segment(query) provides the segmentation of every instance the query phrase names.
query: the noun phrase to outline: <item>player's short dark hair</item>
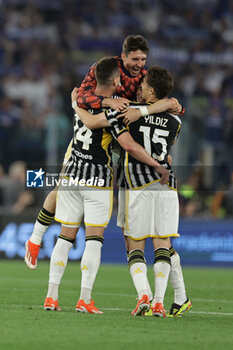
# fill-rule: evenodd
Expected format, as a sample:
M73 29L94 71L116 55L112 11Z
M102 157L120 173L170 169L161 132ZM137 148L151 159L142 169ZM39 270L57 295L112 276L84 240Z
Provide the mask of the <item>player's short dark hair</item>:
M154 66L150 67L145 77L147 83L155 90L156 96L159 100L167 96L172 92L174 85L173 78L170 72L166 69L162 68L158 66Z
M101 85L107 85L111 83L111 79L118 76L119 72L118 62L116 58L112 57L104 57L98 62L95 68L95 75L97 83Z
M127 36L123 43L123 46L122 51L126 56L132 51L140 50L146 54L148 54L149 50L149 47L147 41L143 36L139 35L130 35L128 36Z

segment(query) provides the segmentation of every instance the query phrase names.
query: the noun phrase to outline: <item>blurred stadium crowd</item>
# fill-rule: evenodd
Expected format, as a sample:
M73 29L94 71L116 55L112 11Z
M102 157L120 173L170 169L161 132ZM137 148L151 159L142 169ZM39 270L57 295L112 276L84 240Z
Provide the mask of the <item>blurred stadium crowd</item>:
M73 114L70 101L70 94L74 86L79 86L90 65L103 56L120 54L123 40L129 34L142 34L148 41L150 49L147 66L156 64L169 69L175 76L175 89L173 94L187 108L183 120L183 129L177 143L173 159L181 186L181 214L185 216L219 216L233 215L232 183L233 143L233 2L229 0L192 0L188 1L152 0L0 0L0 165L0 206L8 205L9 197L6 193L6 177L10 181L14 166L22 167L22 163L14 163L20 160L25 165L61 164L64 153L72 134L72 120ZM34 203L32 198L24 199L25 205L22 210ZM13 208L17 200L11 200ZM229 199L227 204L226 193Z

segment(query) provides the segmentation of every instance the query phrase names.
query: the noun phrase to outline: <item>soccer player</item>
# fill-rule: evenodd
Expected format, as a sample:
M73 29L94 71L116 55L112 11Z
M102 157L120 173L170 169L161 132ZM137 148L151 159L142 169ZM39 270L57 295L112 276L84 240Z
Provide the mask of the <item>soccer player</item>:
M83 312L101 314L102 312L95 306L91 296L93 285L100 265L101 249L103 242L103 234L111 216L113 191L112 186L111 148L112 136L109 130L103 128L92 131L85 126L76 113L74 127L74 134L71 155L64 170L65 178L69 184L68 188L64 182L59 186L55 218L61 224L61 232L53 251L50 262L49 286L44 305L45 310L60 310L58 302L58 289L67 263L69 250L72 246L82 219L84 218L86 237L86 244L81 263L82 276L80 297L76 306L76 312ZM126 128L113 121L112 132L122 147L140 162L144 162L155 169L161 175L160 182L164 185L168 180L169 172L147 153L144 148L133 140ZM96 78L97 82L96 93L109 97L113 95L120 81L120 77L117 60L113 58L104 58L96 65ZM112 114L107 112L110 121ZM99 110L92 110L93 115Z
M96 85L95 72L95 64L92 65L89 71L86 75L81 85L78 90L77 101L78 106L85 109L105 107L110 107L118 111L122 111L130 102L127 100L136 101L138 90L144 77L147 72L145 68L146 61L149 50L148 44L145 38L140 35L128 35L123 43L122 52L120 56L116 56L120 72L120 83L115 93L123 98L116 99L108 98L100 95L96 95L95 90ZM157 107L155 103L149 106L142 113L157 113ZM184 109L179 103L178 106L174 108L173 112L183 115Z
M25 241L25 255L24 259L27 265L31 269L36 269L37 265L37 259L41 245L42 239L47 229L54 219L54 217L56 206L56 202L58 186L56 186L47 196L44 202L43 207L40 211L36 220L32 234L29 240ZM69 158L71 154L73 139L70 142L65 154L63 162L63 166L61 172L62 173Z
M163 187L158 183L158 178L155 172L147 166L135 160L126 152L124 165L126 166L125 177L128 187L126 191L126 202L127 210L125 214L124 234L128 236L129 252L129 263L130 271L139 299L135 309L133 310L132 315L140 315L145 313L149 307L149 297L147 291L147 279L144 266L145 264L144 252L145 240L148 236L152 238L155 255L154 265L155 283L155 294L152 306L152 312L154 316L166 317L163 302L171 267L170 241L170 237L179 237L178 231L178 199L174 174L170 171L169 183ZM147 151L150 154L162 164L169 168L167 156L171 146L175 141L180 130L181 122L178 116L166 113L159 113L140 118L137 122L130 124L129 129L131 134ZM173 80L171 74L166 70L156 66L150 68L142 83L142 97L149 103L154 103L156 100L163 99L171 93L173 86ZM169 315L173 316L177 316L191 307L191 303L185 294L180 302L176 305L172 305ZM183 304L186 304L182 311L181 308ZM137 219L141 216L141 220Z
M140 35L130 35L124 40L121 55L116 57L120 73L120 83L117 88L116 93L124 98L118 99L107 98L100 94L95 93L96 84L95 71L95 63L90 69L83 81L78 91L77 100L79 107L94 109L108 106L121 112L129 103L128 99L132 100L136 100L136 95L142 80L146 73L144 68L149 50L146 39ZM30 269L35 269L37 266L37 260L43 236L51 222L53 221L55 212L57 188L55 188L47 197L41 210L37 218L32 234L29 239L25 244L25 262ZM156 103L142 109L136 115L141 116L141 111L144 113L158 113ZM184 112L184 109L178 104L173 110L174 113Z
M163 300L166 288L168 275L170 274L170 279L175 292L175 299L167 316L180 316L191 308L191 301L186 295L179 255L171 246L170 237L178 237L178 200L175 185L175 176L171 172L168 186L163 186L167 189L163 192L158 183L158 178L154 170L136 161L126 153L124 161L125 167L125 176L128 187L126 192L127 212L125 208L125 202L121 195L118 213L118 226L124 227L125 233L128 237L126 242L129 247L129 261L130 271L136 288L138 292L139 301L132 315L142 315L149 308L148 285L144 255L145 237L152 237L155 250L155 260L154 267L156 283L156 288L152 311L155 316L165 316L165 311L163 307ZM181 123L179 117L165 113L160 113L141 118L135 123L131 124L129 128L132 135L151 154L165 166L169 168L168 153L179 132ZM148 101L154 102L167 96L172 91L173 83L171 75L165 70L158 67L152 67L144 79L142 86L143 97ZM85 124L89 121L89 127L98 127L96 120L94 125L87 111L77 109ZM133 105L130 111L136 111L139 105ZM163 100L167 103L172 103L168 100ZM148 108L145 104L142 108ZM100 121L103 116L99 115Z

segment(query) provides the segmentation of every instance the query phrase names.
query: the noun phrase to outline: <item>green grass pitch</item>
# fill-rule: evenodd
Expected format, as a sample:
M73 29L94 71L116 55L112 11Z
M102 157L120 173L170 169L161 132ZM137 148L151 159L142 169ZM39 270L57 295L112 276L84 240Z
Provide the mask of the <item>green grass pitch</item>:
M173 349L186 350L197 349L201 350L212 349L233 349L233 269L225 269L183 268L187 290L193 304L192 310L179 319L146 317L131 317L130 313L136 304L136 295L132 281L126 265L101 265L93 291L93 297L97 306L103 311L104 315L79 314L75 312L75 306L79 296L81 275L79 263L69 262L60 288L59 303L63 312L54 312L44 311L42 307L47 290L49 263L40 261L36 270L30 271L22 261L14 261L0 260L0 350L17 349L31 350L62 349L124 350ZM173 300L173 291L169 284L165 299L165 308L168 310ZM153 276L152 267L148 267L148 275L152 286Z

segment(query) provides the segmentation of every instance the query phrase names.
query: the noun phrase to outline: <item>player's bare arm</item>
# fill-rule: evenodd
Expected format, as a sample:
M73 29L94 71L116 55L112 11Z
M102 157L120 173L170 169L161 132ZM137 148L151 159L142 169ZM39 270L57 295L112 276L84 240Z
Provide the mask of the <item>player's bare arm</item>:
M90 114L87 110L77 107L75 107L75 110L81 120L86 127L91 130L107 127L109 127L111 126L109 122L107 120L104 112L94 115Z
M143 106L139 108L128 108L117 117L117 119L124 117L123 121L125 125L129 125L134 122L136 121L142 116L155 113L155 114L163 112L168 111L172 113L177 114L176 111L181 108L179 108L180 105L177 99L173 98L166 98L158 101L152 104L147 106Z
M109 107L113 109L118 111L119 112L124 111L125 109L129 104L129 100L124 98L119 98L115 99L109 98L104 98L104 100L102 102L102 107Z
M158 106L156 104L161 101L158 101L156 102L148 106L147 105L148 110L148 114L159 113L163 111L168 111L173 113L174 114L178 114L182 111L182 107L177 99L173 98L171 98L169 99L171 104L166 110L162 110L158 111Z
M136 108L128 108L118 116L117 119L124 118L123 121L125 125L129 125L134 122L138 120L142 115L140 109Z

